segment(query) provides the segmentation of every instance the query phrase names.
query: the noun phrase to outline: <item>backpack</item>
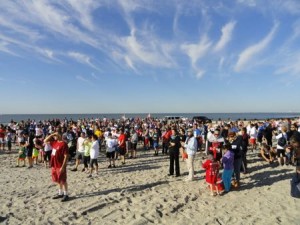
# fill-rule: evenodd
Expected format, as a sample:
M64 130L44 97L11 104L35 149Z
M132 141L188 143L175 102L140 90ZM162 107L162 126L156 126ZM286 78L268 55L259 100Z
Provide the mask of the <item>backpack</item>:
M282 147L284 147L287 143L287 141L283 134L282 135L278 140L278 145Z
M300 178L298 173L296 171L296 173L292 178L291 183L290 181L291 187L291 196L295 198L300 198Z

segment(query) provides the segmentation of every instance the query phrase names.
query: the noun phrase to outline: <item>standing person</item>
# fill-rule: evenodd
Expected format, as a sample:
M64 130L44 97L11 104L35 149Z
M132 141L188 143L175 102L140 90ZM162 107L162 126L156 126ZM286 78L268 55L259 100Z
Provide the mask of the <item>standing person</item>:
M92 144L91 136L89 136L85 139L84 143L84 147L85 149L83 162L84 164L84 169L83 167L82 172L87 171L89 171L90 157L90 151Z
M276 136L277 141L278 139L277 146L277 156L279 165L284 166L282 165L286 165L286 161L285 149L287 145L287 127L283 126L281 128L281 133Z
M179 148L181 156L183 162L185 159L187 154L186 153L184 147L185 149L185 145L186 139L187 137L184 129L182 128L180 128L179 134L181 145L180 150Z
M11 128L8 127L6 135L6 141L9 153L10 151L11 153L12 143L12 138L13 140L12 136L12 132Z
M49 142L52 148L51 161L51 169L52 181L56 183L57 183L59 189L58 191L58 195L54 196L53 199L57 199L62 198L62 202L68 201L69 199L68 192L67 175L67 171L66 166L67 168L68 154L68 148L67 143L62 140L62 136L59 132L55 132L47 137L44 141L45 145Z
M1 124L0 127L0 151L2 146L2 149L4 152L5 148L5 137L6 133L5 135L5 129L3 124Z
M244 126L241 131L242 143L242 165L243 173L247 173L247 153L249 142L249 137L247 133L247 130Z
M171 131L172 131L172 134L170 138L169 145L170 164L169 171L169 176L175 175L174 174L174 162L175 160L175 165L176 177L179 177L180 175L179 155L179 149L181 145L179 136L177 135L177 131L175 127L173 127Z
M106 141L106 155L109 161L109 165L108 168L111 168L112 166L112 162L113 164L113 168L116 168L115 163L115 151L116 147L118 144L117 140L113 138L112 139L112 135L109 131ZM136 133L135 133L136 135L138 134Z
M118 144L119 152L123 166L125 164L125 160L126 148L126 135L124 134L124 130L122 127L120 130L120 134L118 138Z
M92 177L92 175L93 169L98 175L98 159L97 161L99 154L99 144L97 135L93 134L92 137L92 144L90 150L90 173L88 177ZM94 164L95 165L95 169L94 168Z
M212 197L213 196L215 196L215 194L214 190L216 190L218 195L219 193L220 195L217 183L219 174L219 170L220 166L218 162L217 161L213 159L213 156L209 154L207 157L207 160L203 161L202 164L202 169L203 167L206 171L206 176L205 174L206 181L209 185Z
M224 169L222 175L222 179L224 184L225 192L229 192L230 190L231 184L231 180L234 168L234 154L231 150L230 152L231 147L230 144L225 144L227 145L223 146L224 154L221 161L222 161L223 167Z
M220 134L220 132L217 128L216 130L214 130L212 135L211 135L207 138L208 150L208 154L214 155L213 156L213 157L216 161L220 162L220 161L222 157L222 151L221 149L223 145L225 140L224 139Z
M29 169L33 167L33 159L32 157L34 145L34 133L32 132L31 131L29 135L27 134L29 133L25 132L24 135L26 151L26 155L28 162L29 166L28 167Z
M154 156L158 156L159 139L159 136L157 128L156 129L155 127L154 132L152 136L153 146L154 152Z
M190 128L187 133L187 137L185 141L183 143L186 150L187 156L188 154L187 163L187 168L189 173L187 178L186 181L190 181L194 180L194 162L196 154L198 147L198 143L196 137L194 137L193 132Z
M168 127L166 127L166 129L162 134L162 153L163 155L168 153L169 144L171 135L172 135L172 132L170 128Z
M131 138L130 137L131 144L131 154L130 158L136 159L134 158L136 158L136 154L138 139L138 134L133 128Z
M48 166L51 167L50 159L51 160L52 147L50 143L44 143L44 164L45 168L48 168Z
M83 161L84 156L84 152L85 148L84 150L85 133L83 132L81 132L81 136L78 138L76 148L77 152L76 150L76 163L75 168L74 168L70 171L77 171L79 165L81 161L82 159Z
M238 188L240 185L240 173L242 162L242 141L240 136L238 137L237 137L235 132L231 131L228 134L229 141L230 145L230 152L231 150L234 154L234 172L235 178L234 183L234 187Z
M249 132L250 139L250 143L252 150L253 153L254 149L256 149L256 144L257 132L256 127L255 125L251 123L250 126L250 134Z

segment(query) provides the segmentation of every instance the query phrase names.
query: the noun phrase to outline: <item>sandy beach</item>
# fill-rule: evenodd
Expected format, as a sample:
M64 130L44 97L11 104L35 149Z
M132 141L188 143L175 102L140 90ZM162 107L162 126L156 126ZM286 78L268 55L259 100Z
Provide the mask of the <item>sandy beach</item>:
M86 174L80 171L74 172L69 171L74 162L68 164L68 177L70 201L64 203L51 199L57 193L57 188L51 181L49 169L44 168L42 164L36 165L31 170L26 167L15 168L17 155L16 150L11 154L1 152L0 157L1 164L0 187L0 219L2 224L137 224L251 224L284 224L288 225L295 224L300 224L300 216L299 212L300 200L290 197L290 179L295 167L271 167L259 159L254 152L248 152L249 168L249 174L242 174L241 188L222 196L211 197L203 178L204 172L201 168L200 163L203 153L197 153L196 164L196 173L198 180L190 182L184 182L187 172L185 161L180 163L182 177L168 177L168 156L153 156L153 152L145 152L141 150L138 154L138 158L127 160L126 165L121 166L119 161L117 168L108 169L104 153L100 153L100 174L89 179Z

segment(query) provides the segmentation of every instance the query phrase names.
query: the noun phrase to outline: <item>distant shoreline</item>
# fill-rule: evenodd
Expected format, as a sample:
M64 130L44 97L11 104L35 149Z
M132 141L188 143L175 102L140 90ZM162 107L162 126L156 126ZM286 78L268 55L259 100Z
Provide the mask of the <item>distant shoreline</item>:
M90 113L86 114L0 114L0 123L7 124L12 120L18 122L23 120L27 121L28 119L38 121L57 119L61 120L67 118L68 120L89 119L93 118L94 119L98 118L99 119L107 118L110 119L133 118L140 118L142 119L151 116L152 118L156 118L160 119L166 116L180 116L191 119L194 116L205 116L212 120L216 121L220 120L229 120L233 121L240 120L261 120L272 119L291 118L291 119L300 117L300 113L275 113L269 112L271 113L98 113L94 114Z

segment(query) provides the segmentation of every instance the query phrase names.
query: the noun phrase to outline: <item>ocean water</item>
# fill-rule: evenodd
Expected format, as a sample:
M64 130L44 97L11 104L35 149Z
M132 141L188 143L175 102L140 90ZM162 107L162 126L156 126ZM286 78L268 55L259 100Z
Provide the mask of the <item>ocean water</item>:
M71 119L76 120L84 118L94 119L99 118L119 119L125 116L127 118L145 118L150 114L144 113L126 113L124 114L0 114L0 123L5 124L9 123L12 120L18 122L23 120L25 121L29 119L37 121L40 121L52 119L63 119L67 118L69 120ZM260 119L283 118L291 118L300 117L300 113L152 113L150 117L159 118L163 118L166 116L181 116L185 118L191 118L194 116L205 116L213 120L219 120L217 119L226 120L242 120L246 119L249 120Z

